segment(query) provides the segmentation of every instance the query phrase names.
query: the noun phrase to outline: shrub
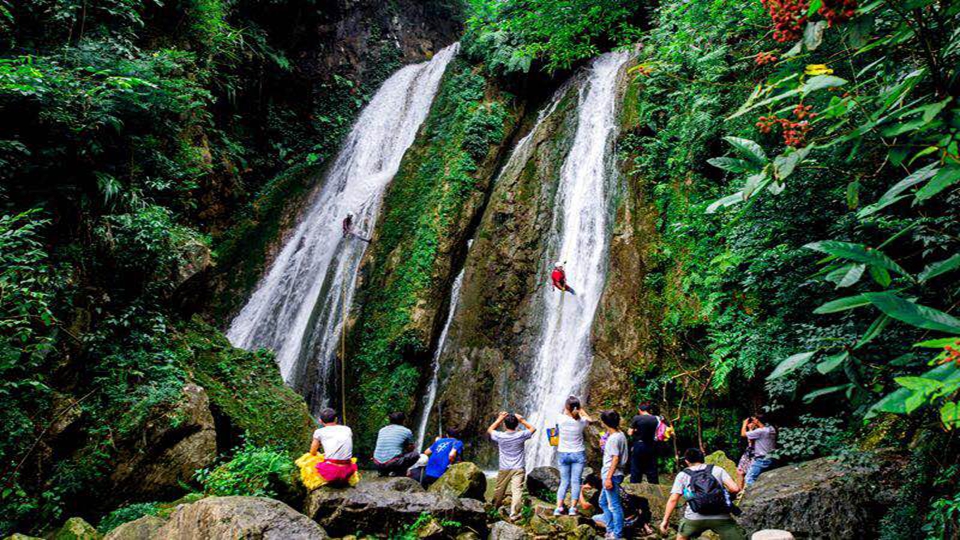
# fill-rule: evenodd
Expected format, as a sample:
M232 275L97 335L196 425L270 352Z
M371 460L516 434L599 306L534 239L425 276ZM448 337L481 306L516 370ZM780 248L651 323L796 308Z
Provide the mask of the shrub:
M205 493L216 496L260 496L276 498L283 493L289 491L295 468L289 456L279 448L271 447L258 447L246 440L243 447L239 448L230 460L213 469L199 469L195 476L203 487Z

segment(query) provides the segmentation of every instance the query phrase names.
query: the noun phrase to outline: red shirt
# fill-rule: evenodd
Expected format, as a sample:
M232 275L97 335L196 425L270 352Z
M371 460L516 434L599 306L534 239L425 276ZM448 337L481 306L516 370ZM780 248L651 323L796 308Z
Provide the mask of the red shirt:
M565 288L565 272L561 269L558 268L553 270L551 274L551 278L553 282L554 286L561 288Z

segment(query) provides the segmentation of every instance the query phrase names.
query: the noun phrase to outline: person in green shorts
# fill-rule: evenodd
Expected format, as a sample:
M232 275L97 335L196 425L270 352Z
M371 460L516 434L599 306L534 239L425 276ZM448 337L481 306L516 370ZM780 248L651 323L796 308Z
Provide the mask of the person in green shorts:
M683 540L700 537L705 531L712 531L720 536L720 540L746 540L746 533L731 515L731 497L740 491L739 485L723 468L705 464L703 452L698 449L692 448L685 451L684 460L689 466L678 474L671 489L671 495L667 502L660 528L665 535L669 527L669 520L681 497L685 497L687 501L676 539Z

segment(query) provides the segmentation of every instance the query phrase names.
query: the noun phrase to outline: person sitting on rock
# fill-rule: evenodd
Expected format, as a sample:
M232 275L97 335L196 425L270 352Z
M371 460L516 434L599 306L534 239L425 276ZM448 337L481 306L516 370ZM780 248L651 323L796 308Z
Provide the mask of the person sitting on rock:
M320 413L319 417L322 427L314 431L309 456L317 456L319 449L323 449L322 460L317 463L315 467L319 475L324 481L322 485L336 486L340 487L356 485L360 479L357 465L352 453L353 444L352 437L352 431L349 427L338 424L336 411L330 408L325 408Z
M441 477L451 465L455 463L462 457L464 444L459 438L459 431L449 426L446 431L446 437L438 438L424 453L428 458L425 465L416 467L410 470L408 476L421 483L424 487L428 487Z
M664 516L660 525L660 532L667 533L671 516L682 495L687 501L676 539L685 540L698 537L706 531L712 531L720 536L720 540L746 540L745 532L730 514L734 510L729 501L731 496L739 492L740 488L736 482L722 467L705 464L703 452L696 448L689 448L684 453L684 459L688 467L677 475L671 490L671 494L665 506Z
M350 213L348 213L342 222L343 236L346 237L352 233L352 229L353 215Z
M420 453L414 449L414 437L412 431L403 425L406 419L406 415L400 411L389 414L389 424L379 430L372 462L381 477L392 476L403 476L419 459Z
M488 436L499 447L499 468L493 502L494 508L499 508L505 497L508 486L511 491L511 503L509 520L518 520L521 516L520 511L522 507L525 475L525 442L531 438L536 431L535 427L528 423L522 416L501 411L496 420L487 429ZM525 430L517 430L520 424L524 426ZM505 431L497 431L502 424Z
M752 442L754 458L747 472L745 480L746 487L752 485L762 473L774 466L773 455L777 446L777 432L774 426L770 425L763 414L757 414L753 417L744 420L741 430L741 435L747 438L748 442Z
M566 279L565 271L561 262L557 262L551 274L552 283L555 288L563 292L569 292L570 294L575 296L575 291L567 284Z

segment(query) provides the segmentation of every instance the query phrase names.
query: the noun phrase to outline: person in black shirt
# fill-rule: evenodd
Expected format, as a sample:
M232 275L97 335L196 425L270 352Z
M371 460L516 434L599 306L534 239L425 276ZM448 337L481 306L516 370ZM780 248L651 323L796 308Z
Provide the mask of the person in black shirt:
M645 475L648 482L652 484L658 484L658 476L656 456L655 438L659 420L652 412L651 404L643 403L638 408L638 413L632 420L628 433L632 438L633 442L630 463L630 483L640 483Z

